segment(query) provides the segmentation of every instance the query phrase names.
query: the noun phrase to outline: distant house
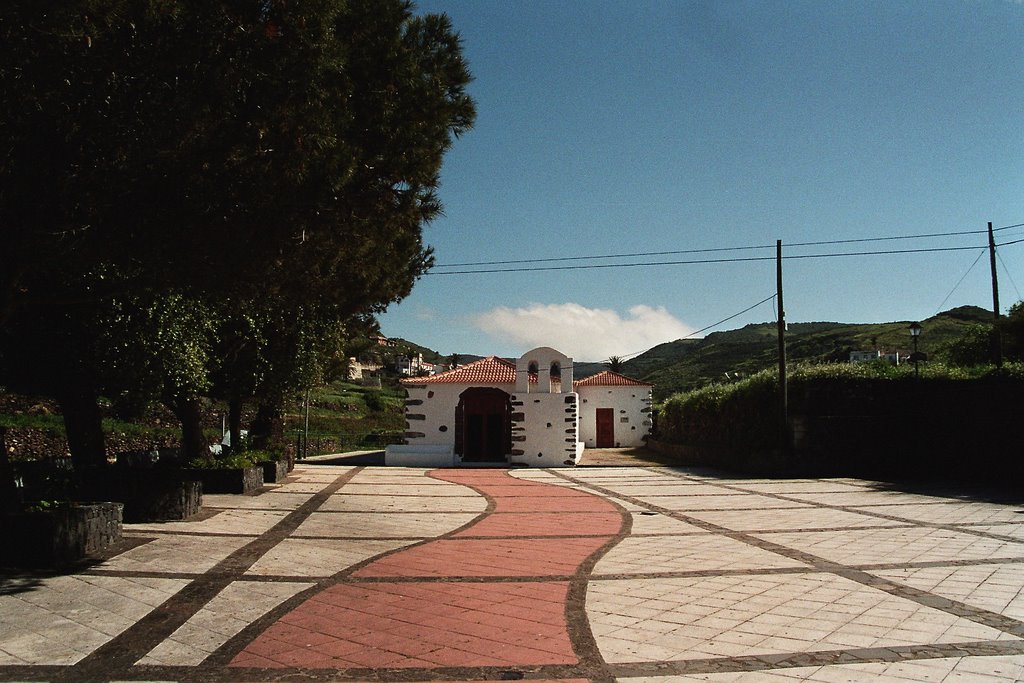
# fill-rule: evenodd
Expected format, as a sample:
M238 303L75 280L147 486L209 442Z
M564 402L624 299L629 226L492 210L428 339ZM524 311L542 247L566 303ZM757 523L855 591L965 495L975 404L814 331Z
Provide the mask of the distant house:
M422 353L415 353L412 358L405 357L397 358L396 365L397 370L400 374L409 376L422 375L432 375L435 371L435 364L424 361Z
M573 383L573 359L547 346L527 352L515 362L492 356L432 376L402 379L406 392L406 444L386 447L386 463L419 466L448 466L497 463L550 467L576 464L585 448L639 446L649 433L652 385L608 371Z
M873 362L874 361L883 360L893 365L899 365L909 360L910 352L898 350L890 352L885 352L878 350L872 350L870 351L851 351L849 358L851 363Z
M353 356L348 359L348 379L352 380L359 379L364 379L373 375L381 370L383 366L379 363L371 361L361 361Z

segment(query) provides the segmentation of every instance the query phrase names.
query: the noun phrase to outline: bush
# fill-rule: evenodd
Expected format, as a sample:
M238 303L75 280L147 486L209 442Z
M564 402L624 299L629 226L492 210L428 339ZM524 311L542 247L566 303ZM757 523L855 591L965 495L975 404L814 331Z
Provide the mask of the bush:
M713 384L694 391L672 396L658 409L659 437L667 441L712 446L729 450L764 450L777 447L777 415L778 375L771 371L763 371L741 381L729 384Z
M253 467L257 461L253 456L263 451L243 451L222 456L194 458L188 462L188 467L199 469L241 469Z
M380 412L387 409L387 405L384 400L379 391L369 390L364 393L363 397L365 404L369 410L376 412Z
M280 450L251 450L244 452L244 455L251 459L254 463L265 462L276 462L285 458L284 452Z

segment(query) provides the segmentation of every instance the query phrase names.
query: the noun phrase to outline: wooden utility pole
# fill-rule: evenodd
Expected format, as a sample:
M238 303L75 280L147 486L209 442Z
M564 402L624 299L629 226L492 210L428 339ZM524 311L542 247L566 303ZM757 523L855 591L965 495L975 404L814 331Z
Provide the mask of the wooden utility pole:
M780 388L779 425L780 446L784 452L789 452L791 444L788 415L788 392L786 370L786 356L785 335L786 327L783 297L782 252L782 241L777 239L777 307L779 384Z
M1002 366L1002 357L1000 325L1000 307L999 303L995 245L992 222L988 222L988 234L990 258L990 264L993 299L993 309L994 313L993 328L992 351L994 362L998 368Z
M308 387L305 392L304 411L305 415L304 420L303 441L301 455L300 457L304 459L308 454L308 443L309 421L310 397L310 390Z

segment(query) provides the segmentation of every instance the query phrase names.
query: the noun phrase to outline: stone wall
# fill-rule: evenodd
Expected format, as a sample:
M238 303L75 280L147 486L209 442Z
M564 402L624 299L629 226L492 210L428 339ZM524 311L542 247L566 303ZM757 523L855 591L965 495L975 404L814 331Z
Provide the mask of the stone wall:
M124 504L124 520L133 523L137 522L183 520L197 514L201 505L202 487L198 480L186 480L176 468L156 468L116 466L84 472L79 475L84 496L90 499L116 501Z
M48 509L0 516L0 530L5 540L0 546L0 564L37 567L60 567L80 560L88 554L98 552L122 539L122 505L118 503L105 502L101 503L71 503Z
M259 463L263 470L263 483L276 483L281 481L286 477L289 470L287 460L280 460L278 461L267 461Z
M183 474L187 478L201 482L203 493L249 494L258 491L264 484L262 466L253 467L232 469L193 469L183 470Z

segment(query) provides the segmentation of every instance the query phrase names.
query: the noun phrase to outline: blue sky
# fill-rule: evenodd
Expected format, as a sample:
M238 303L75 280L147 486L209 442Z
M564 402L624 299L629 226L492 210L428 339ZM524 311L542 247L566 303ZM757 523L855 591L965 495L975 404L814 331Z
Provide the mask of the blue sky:
M786 244L985 230L1024 222L1024 3L1011 0L934 0L866 2L777 2L420 0L417 12L445 12L461 35L474 80L469 88L479 110L475 128L457 141L445 161L440 192L446 214L425 228L425 240L435 248L438 267L419 281L410 297L380 316L382 331L443 352L515 356L535 346L551 345L582 361L632 354L715 323L773 295L775 288L774 241L782 239L786 256L855 251L971 247L960 251L784 260L787 321L875 322L920 319L965 303L992 307L987 254L976 260L988 240L983 234L803 247ZM763 249L622 259L515 264L521 267L769 257L760 261L533 272L444 275L446 271L489 267L443 267L452 264L753 246ZM999 248L1000 303L1005 312L1024 288L1024 242ZM775 319L770 301L722 325L719 330ZM997 244L1024 239L1024 226L997 231Z

